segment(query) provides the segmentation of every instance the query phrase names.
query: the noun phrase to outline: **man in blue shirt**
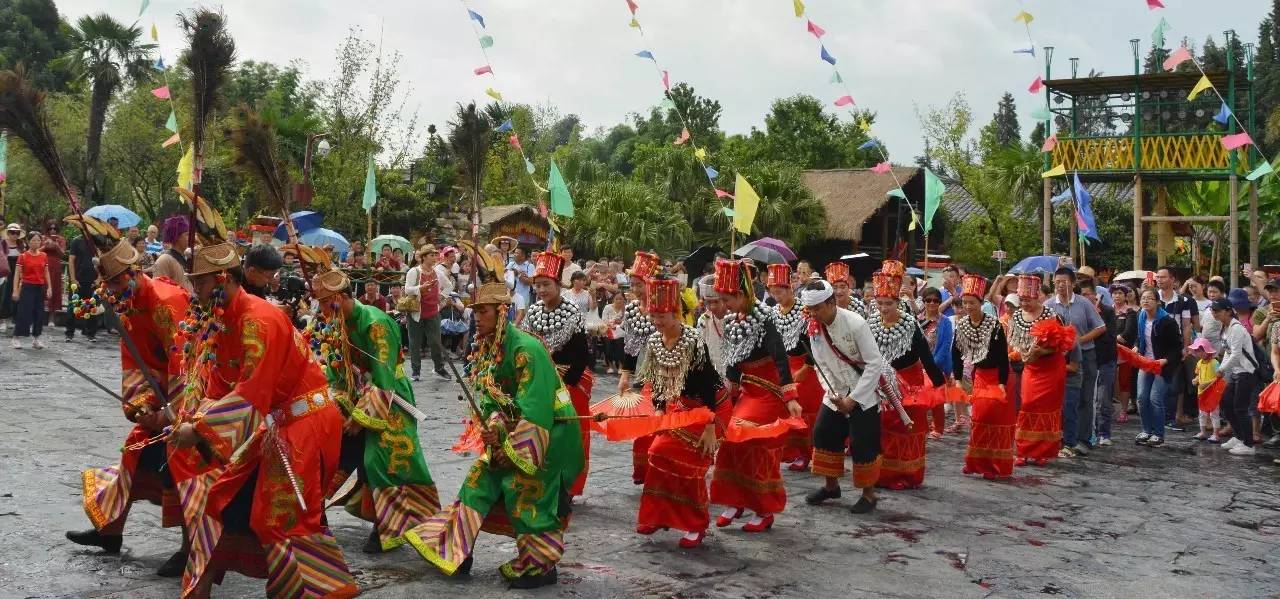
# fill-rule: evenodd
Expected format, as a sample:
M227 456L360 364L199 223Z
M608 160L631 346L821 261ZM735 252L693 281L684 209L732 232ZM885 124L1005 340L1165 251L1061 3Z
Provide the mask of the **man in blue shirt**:
M1106 326L1094 305L1083 297L1075 293L1076 273L1070 267L1064 266L1055 271L1054 280L1055 295L1045 304L1076 329L1081 352L1080 371L1082 377L1080 399L1074 411L1063 408L1063 447L1060 457L1073 457L1078 454L1088 454L1089 440L1093 432L1094 401L1098 376L1098 370L1094 340L1106 331Z
M963 273L961 272L960 268L954 265L949 265L943 269L943 284L940 290L942 298L941 311L942 315L949 318L955 315L954 303L960 301L959 289Z

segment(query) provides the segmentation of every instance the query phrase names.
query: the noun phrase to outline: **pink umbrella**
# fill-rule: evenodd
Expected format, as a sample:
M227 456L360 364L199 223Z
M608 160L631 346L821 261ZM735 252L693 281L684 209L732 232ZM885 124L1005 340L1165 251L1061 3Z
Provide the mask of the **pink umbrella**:
M735 252L735 255L745 255L743 250L753 246L760 247L776 251L780 254L789 262L793 262L799 259L797 256L789 247L785 242L771 237L766 237L750 242Z

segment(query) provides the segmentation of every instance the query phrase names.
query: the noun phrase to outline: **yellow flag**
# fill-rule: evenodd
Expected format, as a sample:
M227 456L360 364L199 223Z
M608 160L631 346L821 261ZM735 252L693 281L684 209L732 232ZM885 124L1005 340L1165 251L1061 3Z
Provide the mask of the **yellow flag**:
M158 33L156 25L153 22L150 32L152 41L158 41Z
M487 88L485 91L486 95L490 96L496 100L501 101L503 98L501 94L497 91L492 88Z
M1034 19L1033 15L1025 11L1021 11L1015 16L1014 20L1023 22L1025 24L1029 25Z
M740 232L749 235L754 218L760 201L759 197L744 177L739 172L736 176L734 211L734 228Z
M804 3L800 0L793 0L794 13L796 17L801 17L804 13L805 8Z
M919 221L917 213L913 209L911 215L911 220L908 226L908 231L914 231L917 227Z
M640 25L637 19L633 18L628 25L632 28L638 28L641 26Z
M1191 91L1188 97L1188 101L1193 100L1202 92L1213 87L1212 84L1206 75L1203 75Z
M1048 178L1058 176L1065 176L1066 172L1065 165L1059 164L1048 171L1042 172L1042 178Z
M187 150L179 162L177 168L177 178L179 187L190 190L192 188L194 164L194 144L187 145Z
M695 150L695 157L701 161L705 161L707 154L705 148L699 148Z
M865 117L860 117L858 123L859 128L863 133L867 133L870 131L871 127L870 123L866 119Z

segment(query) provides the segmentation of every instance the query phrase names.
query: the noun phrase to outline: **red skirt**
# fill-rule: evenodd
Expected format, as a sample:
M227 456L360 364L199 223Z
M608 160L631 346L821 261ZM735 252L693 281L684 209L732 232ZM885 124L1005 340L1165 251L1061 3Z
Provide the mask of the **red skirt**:
M942 389L933 389L926 379L922 365L917 362L897 372L898 382L903 398L904 407L914 426L909 430L905 427L896 411L890 410L881 413L881 445L882 461L877 486L898 490L922 486L924 478L926 456L927 414L945 395Z
M669 430L655 434L649 450L647 474L639 506L638 523L641 527L669 528L689 532L704 531L709 525L708 505L709 501L706 476L713 459L698 448L697 443L708 423L689 427ZM681 399L668 409L673 412L684 411L697 402Z
M744 508L761 515L782 512L785 508L787 498L779 468L782 438L737 442L723 442L717 454L710 490L711 503L738 508ZM743 374L740 394L733 408L732 419L765 426L788 416L779 385L779 374L771 358L766 357L740 366Z
M812 433L822 401L825 393L818 379L817 374L813 367L805 363L805 356L789 356L792 378L797 386L798 402L802 409L802 417L808 427L804 430L793 430L785 436L781 459L784 462L793 462L799 459L809 460L812 448Z
M1135 368L1127 363L1121 362L1117 364L1116 387L1116 394L1123 393L1128 394L1132 388L1135 374Z
M591 416L590 409L591 392L593 385L593 374L588 369L576 385L568 385L567 389L577 416ZM569 490L570 496L581 496L584 490L589 468L591 427L585 424L589 421L582 421L581 432L581 439L583 451L583 467L579 476L573 483Z
M970 399L972 407L972 423L971 434L965 457L964 472L993 477L1008 477L1012 473L1014 457L1014 437L1018 411L1008 393L1000 391L998 370L994 368L974 369L973 380L973 393Z
M1058 352L1025 365L1021 382L1021 406L1017 416L1016 442L1017 454L1020 458L1036 460L1050 460L1056 457L1061 447L1061 414L1065 391L1065 357Z
M634 439L632 447L632 461L633 469L632 480L638 484L643 483L646 479L648 463L648 456L651 445L654 441L654 435L648 435Z

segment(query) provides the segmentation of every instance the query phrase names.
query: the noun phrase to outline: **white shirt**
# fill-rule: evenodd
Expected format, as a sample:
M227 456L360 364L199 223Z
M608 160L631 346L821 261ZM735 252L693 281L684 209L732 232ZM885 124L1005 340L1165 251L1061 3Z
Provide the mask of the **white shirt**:
M873 409L881 402L876 392L881 374L885 371L885 364L870 328L865 319L851 311L837 308L835 320L827 327L827 335L811 336L811 355L822 375L818 377L825 392L823 403L833 410L838 410L834 400L839 397L847 395L854 399L863 409ZM832 344L850 360L863 362L861 374L850 364L841 359L832 348Z
M1255 369L1254 362L1250 362L1250 358L1258 359L1253 354L1253 346L1252 337L1243 325L1238 320L1232 320L1223 333L1224 345L1223 355L1219 371L1220 376L1227 378L1233 374L1252 373Z
M404 290L406 295L418 296L421 303L421 299L419 286L424 284L421 280L421 270L420 266L414 266L406 272ZM412 320L416 322L420 321L421 316L419 311L413 311L408 315ZM437 275L437 287L442 289L444 284L438 272L433 270L433 273ZM443 301L440 305L443 306Z
M708 356L713 366L723 380L727 376L726 367L724 361L724 319L716 317L708 310L700 316L697 325L697 329L700 337L708 349Z
M571 261L566 263L563 269L560 283L562 287L567 289L572 287L571 279L574 273L583 271L583 269L574 262Z
M589 309L591 296L591 292L585 289L576 291L571 288L563 291L562 295L573 304L577 305L581 312L585 315L589 313L595 313Z
M1145 339L1144 354L1145 357L1154 359L1152 336L1154 320L1149 318L1145 322L1143 334Z
M440 305L443 306L451 301L449 295L455 291L455 284L449 269L443 263L437 263L433 268L439 282L440 296Z
M619 309L615 308L611 302L603 308L601 315L601 320L610 325L612 338L615 339L623 339L626 335L620 324L625 308ZM617 320L617 324L612 323Z

